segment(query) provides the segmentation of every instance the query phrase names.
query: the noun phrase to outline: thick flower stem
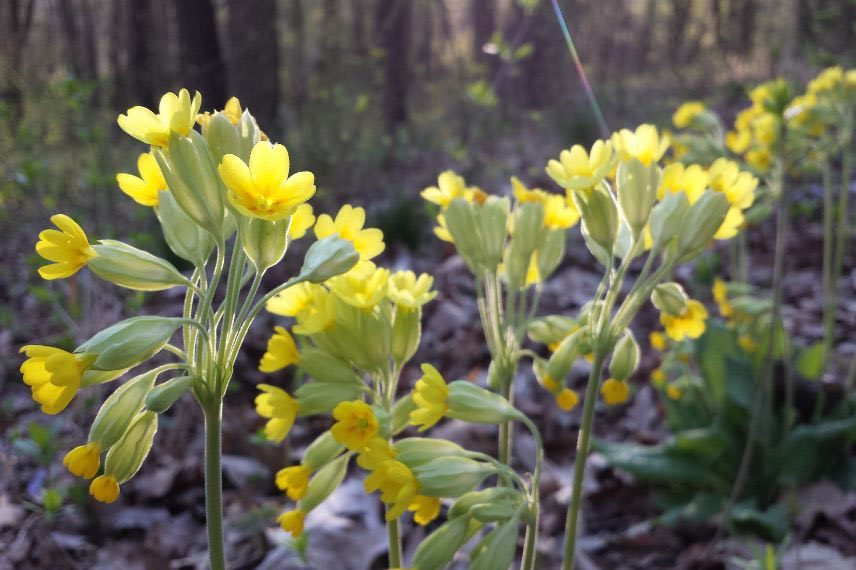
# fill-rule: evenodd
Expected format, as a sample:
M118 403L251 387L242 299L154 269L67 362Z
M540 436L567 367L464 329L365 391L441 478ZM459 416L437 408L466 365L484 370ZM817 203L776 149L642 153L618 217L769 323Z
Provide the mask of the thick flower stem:
M583 481L587 456L589 449L594 417L594 412L604 357L603 350L596 348L585 394L583 412L577 445L577 451L575 460L571 499L566 517L564 549L564 554L562 566L562 570L572 570L574 566L574 556L579 513L581 505Z
M205 420L205 486L206 508L206 521L208 533L210 566L212 570L226 570L223 527L222 486L221 449L221 428L222 402L218 400L213 404L204 405L203 409Z
M389 551L388 555L389 559L389 568L402 568L402 547L399 532L399 528L398 519L394 519L386 522L387 527L389 547Z
M824 356L828 365L834 330L835 306L832 275L833 269L833 255L835 243L833 225L833 188L831 167L829 161L825 159L822 166L823 194L823 230L824 228L822 285L823 293Z

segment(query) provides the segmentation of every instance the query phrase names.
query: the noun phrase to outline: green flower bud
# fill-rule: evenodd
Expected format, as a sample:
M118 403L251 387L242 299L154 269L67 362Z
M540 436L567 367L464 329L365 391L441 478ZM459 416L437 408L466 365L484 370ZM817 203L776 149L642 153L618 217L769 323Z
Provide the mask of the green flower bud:
M564 338L549 359L547 366L547 373L555 380L561 382L568 375L574 362L583 354L581 341L588 336L586 331L581 329L574 332Z
M229 154L234 154L246 162L249 160L249 151L245 157L241 155L242 147L239 135L238 130L224 114L218 112L212 115L203 134L209 146L213 160L215 164L220 164L224 155Z
M527 274L532 256L539 244L539 239L544 221L544 210L542 205L537 203L526 203L518 206L515 211L514 224L514 235L505 249L504 266L509 289L521 289L525 287Z
M130 318L115 324L99 332L77 348L75 353L84 353L97 356L90 369L105 371L124 370L140 364L161 350L182 323L182 319L152 316ZM88 385L84 377L84 385Z
M326 382L312 381L303 384L296 389L294 395L298 402L298 408L300 415L310 415L330 412L339 402L354 400L360 398L362 394L360 386L337 382Z
M542 235L542 241L537 250L537 266L541 280L545 280L550 277L559 265L564 257L566 237L564 231L560 230L546 229Z
M495 272L502 258L505 247L507 221L509 205L508 199L491 197L481 205L469 202L460 198L453 200L444 213L448 229L452 236L458 252L475 275L479 276L487 272Z
M334 236L330 236L313 243L308 250L305 256L303 265L297 278L298 281L307 281L313 283L321 283L331 278L344 273L351 269L359 259L359 255L353 247L353 243Z
M105 473L114 476L119 484L126 482L134 476L141 466L149 452L157 429L157 414L147 411L137 415L130 424L127 430L116 444L111 447L107 454L105 461Z
M334 439L330 431L325 431L312 442L305 450L301 463L311 471L315 471L330 462L344 450L345 446Z
M453 558L456 552L469 540L472 535L483 524L476 522L472 524L470 517L460 517L445 522L420 543L413 557L412 564L414 570L432 570L446 568Z
M509 487L493 487L483 490L470 492L463 495L455 501L448 511L448 519L452 519L470 514L471 509L483 505L487 505L499 503L520 504L522 498L519 492Z
M709 244L724 220L729 208L728 200L723 193L708 190L690 207L684 219L678 239L678 263L690 260L704 250Z
M667 282L656 285L651 297L652 302L660 312L670 316L678 316L683 314L687 308L688 297L683 288L680 284L673 282Z
M213 250L214 242L211 238L210 234L203 229L190 219L178 205L170 191L161 191L159 195L159 204L156 210L163 232L165 240L170 248L176 255L193 263L198 266L203 266Z
M392 355L399 368L412 358L418 348L421 338L421 310L398 306L396 309L393 323L392 342Z
M238 220L241 227L240 235L242 248L247 256L255 266L258 272L262 272L275 265L282 259L288 246L288 230L291 219L290 217L276 222L269 221L258 218L248 218L243 216Z
M507 502L505 503L481 504L475 506L470 509L470 515L475 519L484 523L501 522L505 522L511 519L514 515L518 513L520 508L519 504Z
M470 570L492 570L509 567L513 561L517 546L517 537L520 520L519 513L506 523L499 525L489 532L475 548L470 555Z
M348 464L352 454L347 453L320 468L314 476L309 481L306 494L298 503L297 507L305 513L309 512L326 499L342 482L347 472Z
M520 420L524 415L500 395L480 387L468 381L458 380L448 384L448 393L447 400L448 410L446 414L449 417L475 423L496 424L512 420Z
M418 408L413 401L411 393L407 395L401 398L394 404L391 416L391 433L393 436L398 434L410 425L410 413Z
M652 251L658 251L666 245L679 233L683 220L689 209L689 203L685 193L679 192L667 196L652 209L649 226L652 242Z
M146 398L145 403L146 409L159 414L166 412L179 398L189 391L192 380L190 376L181 376L169 380L161 384L152 390Z
M396 459L412 469L435 459L445 457L465 457L471 453L457 444L447 440L432 438L410 437L398 441L393 446L396 452Z
M622 217L631 231L632 238L636 239L648 223L652 208L656 200L660 174L655 160L647 168L636 157L630 160L620 162L617 171L617 186L618 204Z
M97 255L88 262L88 267L101 278L120 286L136 290L147 291L156 291L178 286L190 286L190 281L185 277L169 262L142 250L133 247L127 244L113 240L101 240L100 243L92 246Z
M412 469L421 485L419 492L423 495L437 497L456 497L471 491L481 484L487 477L498 473L497 468L490 464L463 457L440 457Z
M89 441L96 441L102 449L108 449L120 439L127 429L132 420L142 408L147 395L154 385L158 372L154 370L134 377L127 381L116 389L104 402L91 426L89 434Z
M619 226L618 210L612 196L607 189L599 186L586 193L573 192L573 199L581 215L582 223L582 231L587 246L596 259L605 265L609 264L609 259L612 255Z
M616 344L609 367L611 377L616 380L625 380L631 376L637 368L640 356L640 349L631 331L628 328Z
M550 316L540 317L530 321L527 330L529 338L535 342L546 345L550 345L559 341L566 337L569 331L574 330L578 325L577 320L571 317L560 315L548 315Z

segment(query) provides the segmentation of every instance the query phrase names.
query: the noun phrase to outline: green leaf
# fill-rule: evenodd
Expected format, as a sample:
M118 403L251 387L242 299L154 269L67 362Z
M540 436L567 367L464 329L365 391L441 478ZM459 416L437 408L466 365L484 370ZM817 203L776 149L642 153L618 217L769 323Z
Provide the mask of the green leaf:
M795 364L796 370L799 374L808 379L816 379L820 377L825 368L824 343L819 341L801 350Z
M602 453L612 466L627 472L643 480L671 484L687 484L698 486L713 483L712 475L707 467L692 459L673 455L663 446L648 447L626 443L611 443L596 441L593 446L598 452Z

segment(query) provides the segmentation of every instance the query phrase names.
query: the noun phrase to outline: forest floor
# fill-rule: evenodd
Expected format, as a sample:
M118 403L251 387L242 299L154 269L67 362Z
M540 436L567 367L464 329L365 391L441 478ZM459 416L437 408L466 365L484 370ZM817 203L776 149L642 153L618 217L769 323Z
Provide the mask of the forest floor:
M18 376L16 349L30 340L0 330L0 353L4 377L0 384L0 569L158 569L207 567L203 502L201 413L189 398L180 402L164 417L152 453L139 474L125 486L117 503L104 506L88 499L85 484L67 474L60 461L65 451L86 439L86 427L104 393L78 398L66 412L52 419L40 414ZM274 487L273 476L277 469L298 461L302 449L330 423L324 418L299 419L285 446L271 446L255 435L248 444L246 434L260 429L261 421L254 411L255 384L266 381L288 386L290 373L266 379L256 367L274 320L263 316L241 355L224 413L225 504L229 566L236 569L310 568L363 570L385 568L386 538L380 502L362 491L360 470L353 469L343 485L307 518L304 557L273 521L286 500ZM610 468L601 456L593 454L584 487L585 507L578 569L737 568L763 551L764 544L748 537L731 537L713 544L714 526L670 528L657 524L658 512L647 487ZM432 273L440 296L425 309L423 345L402 380L407 391L418 374L417 363L432 362L449 378L481 378L490 360L483 342L470 276L459 257L427 258L391 251L384 262L394 266ZM561 412L525 366L516 379L515 403L539 424L548 453L542 479L541 568L558 568L580 411ZM823 569L856 568L856 493L846 493L827 481L797 491L801 510L792 518L790 541L780 560L782 568ZM820 275L821 227L816 223L793 219L787 266L785 319L791 334L800 342L816 341L822 332ZM655 444L666 436L662 407L646 376L656 358L647 350L631 401L612 409L599 408L596 420L597 438ZM540 314L572 313L592 295L601 275L580 240L569 243L569 257L545 287ZM850 255L842 283L838 350L841 355L856 352L856 268ZM448 421L435 428L434 435L454 440L471 449L493 454L496 434L491 428ZM769 281L773 225L768 222L750 234L750 281L763 285ZM514 440L514 460L521 471L531 470L535 450L530 436L517 430ZM50 515L38 506L46 488L64 489L65 505ZM47 449L33 449L30 423L49 427ZM656 326L655 312L642 312L634 324L640 339ZM427 531L405 523L406 558ZM181 300L168 295L143 310L163 312L179 308ZM6 299L25 318L34 302L22 293L19 299ZM109 304L100 308L98 320L117 320L122 309ZM574 369L571 385L581 389L586 373L584 364ZM463 554L456 567L466 567Z

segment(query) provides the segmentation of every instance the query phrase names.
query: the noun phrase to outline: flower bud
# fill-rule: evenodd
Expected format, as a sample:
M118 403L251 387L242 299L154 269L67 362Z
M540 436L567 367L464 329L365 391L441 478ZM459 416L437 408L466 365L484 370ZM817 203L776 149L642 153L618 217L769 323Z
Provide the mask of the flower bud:
M298 407L300 415L310 415L329 412L340 402L358 399L363 394L359 386L337 382L326 382L312 381L300 385L294 393L298 403Z
M711 240L721 226L729 208L728 200L723 193L708 190L691 206L683 220L681 231L678 238L678 263L688 261L703 251L709 244Z
M481 275L486 272L495 272L502 258L505 247L507 221L509 204L508 200L490 197L481 205L459 198L452 201L444 213L445 220L458 252L475 275Z
M258 272L262 272L275 265L282 259L288 246L288 229L291 217L274 222L259 218L242 217L238 220L241 227L240 235L242 248L247 256L255 266Z
M313 379L319 382L347 384L361 386L363 382L362 378L356 374L349 363L335 355L322 349L310 347L302 350L299 357L298 366Z
M116 444L110 448L105 460L105 473L113 476L120 485L134 476L141 466L149 452L157 429L157 414L147 411L137 415L130 424L127 430Z
M448 383L448 395L447 400L448 410L446 414L449 417L475 423L495 424L513 420L519 420L524 417L522 413L500 395L480 387L468 381L459 380Z
M498 473L497 468L490 464L463 457L439 457L414 468L413 471L421 485L419 493L426 496L445 497L456 497L473 490L489 476Z
M192 379L190 376L181 376L169 380L161 384L152 390L146 398L145 403L146 409L159 414L166 412L179 398L189 391Z
M412 562L412 567L417 570L425 570L446 568L451 562L455 554L483 524L471 521L470 517L459 517L450 520L441 525L420 543L414 555Z
M553 378L559 381L563 381L569 373L574 362L583 354L581 340L588 336L586 331L581 329L567 336L561 341L549 360L547 366L547 373Z
M315 471L323 465L326 465L342 452L346 447L334 439L330 431L325 431L312 442L305 450L301 463L311 471Z
M564 231L555 229L546 229L542 235L542 240L537 250L537 263L538 273L542 281L550 277L559 265L564 257L565 249L566 236Z
M74 353L84 353L97 356L90 368L94 370L107 371L124 370L140 364L161 350L181 324L181 319L155 316L141 316L121 321L96 334L77 348ZM92 385L84 377L84 385Z
M448 512L448 519L469 515L471 509L481 505L499 503L514 503L518 504L523 500L519 492L509 487L491 487L491 488L470 492L461 496L453 503Z
M418 348L421 338L421 310L417 309L409 309L399 305L396 309L393 323L392 340L392 354L393 358L400 368L402 364L406 362L412 358Z
M574 193L573 198L582 219L582 232L590 252L603 264L607 266L614 247L619 225L618 211L613 198L607 189L600 187L596 187L586 194Z
M496 527L484 537L471 554L470 570L492 570L502 568L507 568L512 564L517 546L517 535L520 522L520 514L516 513L510 520Z
M176 255L193 263L198 266L203 266L213 250L214 242L208 232L203 229L190 219L178 205L170 191L161 191L156 211L161 224L165 240L170 248Z
M562 340L571 332L578 328L578 324L577 320L571 317L562 315L551 315L543 317L538 317L529 322L527 330L529 338L535 342L549 346Z
M509 288L514 289L523 289L526 283L526 278L532 256L539 244L539 239L544 223L544 209L542 205L537 203L526 203L518 205L514 214L514 234L505 250L504 262L505 272Z
M638 365L640 354L640 349L631 331L628 328L616 344L610 364L610 375L617 380L624 380L630 377L635 371Z
M689 202L684 192L678 192L667 196L652 209L649 226L652 242L651 250L658 251L667 244L677 235L681 228L682 222L689 209Z
M683 288L680 284L673 282L667 282L656 285L651 297L652 302L660 312L672 316L678 316L683 314L686 309L688 297Z
M632 237L636 239L648 223L652 208L656 200L660 173L655 161L646 167L637 158L633 158L628 161L620 161L617 172L617 186L618 204L623 218L630 229Z
M313 283L321 283L331 278L342 274L350 270L359 260L359 255L354 248L353 243L334 236L330 236L313 243L308 250L305 256L303 265L297 278L300 281L307 281Z
M396 459L412 469L435 459L445 457L465 457L470 453L459 445L447 440L431 438L411 437L395 442Z
M224 155L231 154L238 156L246 162L249 158L249 152L244 156L241 155L242 147L237 127L222 113L213 113L206 128L202 131L210 149L214 164L220 164Z
M127 381L116 389L103 403L91 426L89 434L89 441L97 442L102 449L108 449L118 441L126 431L132 419L141 411L147 395L154 385L157 375L157 371L153 370L137 376Z
M348 361L362 371L378 371L388 366L392 349L392 340L391 307L387 304L378 305L379 310L369 312L351 305L336 296L335 302L336 326L324 333L315 337L324 348Z
M310 479L305 496L298 503L298 508L304 512L309 512L326 499L342 482L347 472L347 469L351 454L345 454L320 468L314 476Z
M89 268L101 278L120 286L136 290L147 291L156 291L178 286L190 286L190 281L185 277L169 262L149 253L118 241L112 240L101 240L99 244L92 246L98 255L88 262Z

